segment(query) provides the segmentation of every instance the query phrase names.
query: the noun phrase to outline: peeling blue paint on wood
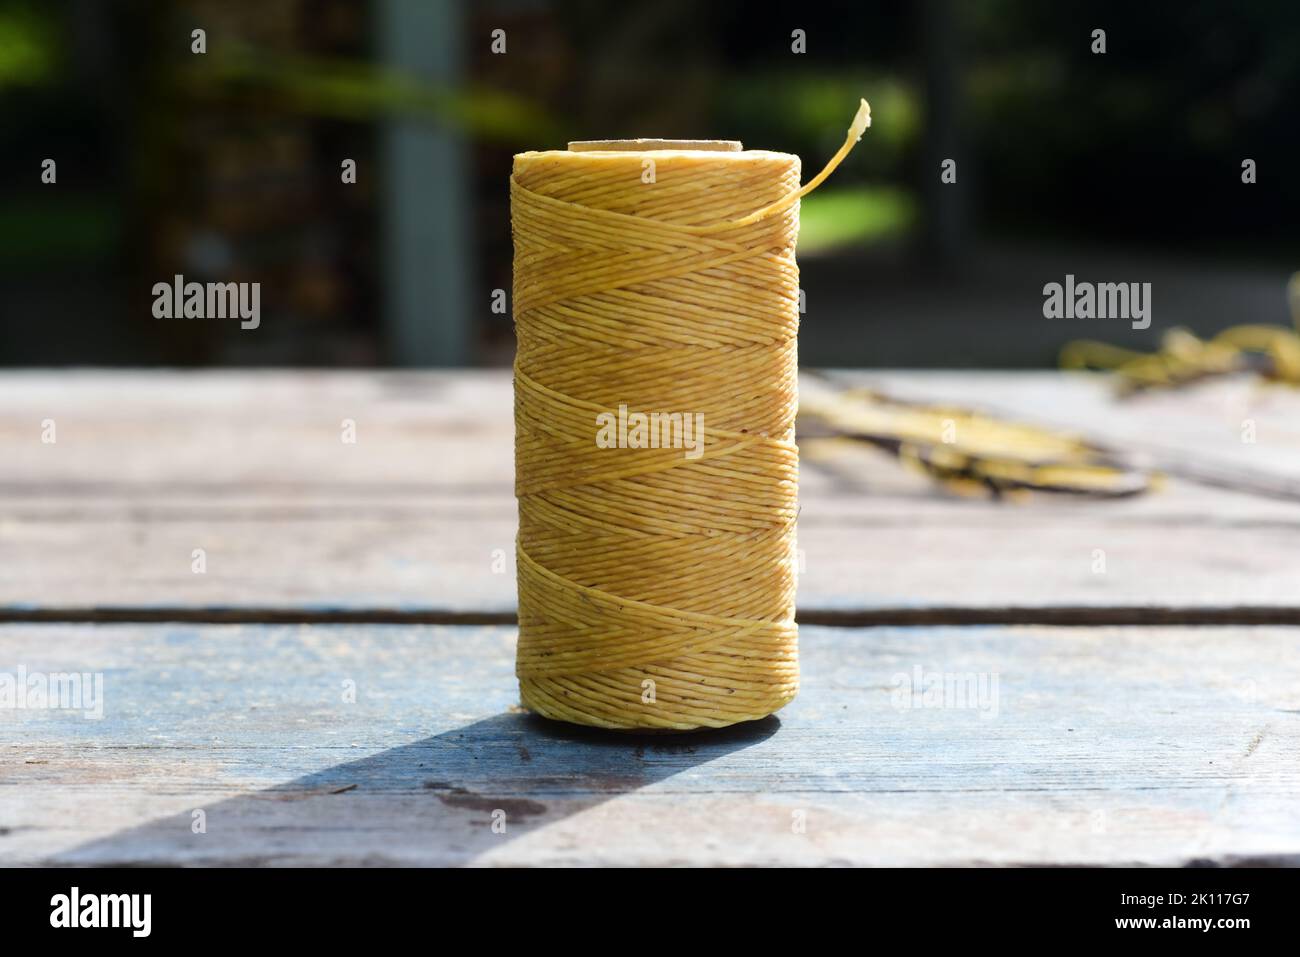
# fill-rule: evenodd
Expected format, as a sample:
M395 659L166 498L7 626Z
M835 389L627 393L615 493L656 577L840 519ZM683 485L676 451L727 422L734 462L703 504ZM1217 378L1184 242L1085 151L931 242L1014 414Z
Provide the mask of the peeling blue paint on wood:
M0 628L0 669L103 671L107 706L102 722L59 711L5 713L0 781L0 861L7 863L925 863L1183 863L1255 855L1286 862L1300 851L1300 712L1300 629L1134 629L960 628L802 629L804 688L798 700L775 718L723 732L680 736L621 736L558 725L518 712L513 674L513 631L505 628L341 626L11 626ZM899 693L928 678L996 674L996 706L955 706ZM193 811L205 812L207 833L192 833ZM504 812L505 834L492 831L496 811ZM345 700L345 681L355 682L356 703Z

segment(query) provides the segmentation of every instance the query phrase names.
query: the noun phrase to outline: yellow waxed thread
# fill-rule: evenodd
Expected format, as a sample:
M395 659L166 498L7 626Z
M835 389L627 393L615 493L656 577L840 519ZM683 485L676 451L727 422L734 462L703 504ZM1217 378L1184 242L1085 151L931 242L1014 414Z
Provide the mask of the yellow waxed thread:
M776 152L649 149L526 152L515 156L511 187L514 265L516 480L520 525L517 545L519 632L516 669L524 706L549 718L614 729L691 730L766 717L796 697L800 680L794 616L798 453L794 440L799 292L795 253L800 199L832 173L870 124L869 108L863 100L842 147L819 175L801 187L799 157ZM599 417L620 411L703 418L703 434L695 447L603 447L597 440Z

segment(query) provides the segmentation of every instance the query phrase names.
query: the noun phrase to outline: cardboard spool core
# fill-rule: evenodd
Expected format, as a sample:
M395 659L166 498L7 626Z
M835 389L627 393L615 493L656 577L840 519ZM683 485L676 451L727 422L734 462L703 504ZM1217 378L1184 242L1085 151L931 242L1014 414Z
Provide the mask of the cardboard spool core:
M717 140L691 140L636 138L629 139L594 140L586 141L570 141L567 149L572 152L621 151L634 152L656 150L690 150L724 152L735 152L744 151L741 141Z

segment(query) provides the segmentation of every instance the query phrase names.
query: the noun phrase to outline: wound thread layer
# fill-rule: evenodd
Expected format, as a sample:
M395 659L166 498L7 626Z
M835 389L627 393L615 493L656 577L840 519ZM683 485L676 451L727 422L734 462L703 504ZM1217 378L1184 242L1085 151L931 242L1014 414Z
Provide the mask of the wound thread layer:
M795 249L798 230L799 158L769 151L644 150L530 152L516 155L511 183L514 261L516 481L520 523L517 550L520 626L516 668L523 704L543 716L607 728L683 730L724 726L769 715L794 699L800 682L794 617L798 454L794 439L799 291ZM634 415L656 416L661 447L641 447L622 431ZM846 155L865 123L861 110L844 148L807 188L813 188ZM602 447L600 428L618 421L620 445Z

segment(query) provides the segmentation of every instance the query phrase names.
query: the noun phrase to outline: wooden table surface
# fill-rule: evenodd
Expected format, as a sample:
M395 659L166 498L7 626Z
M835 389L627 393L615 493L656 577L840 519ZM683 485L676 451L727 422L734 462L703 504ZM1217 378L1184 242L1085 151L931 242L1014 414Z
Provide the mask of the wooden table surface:
M0 864L1074 864L1300 863L1300 394L1240 379L1118 402L1098 377L1049 373L832 373L804 376L804 390L866 384L905 398L958 402L1076 430L1170 471L1159 493L1111 502L1042 497L1015 504L950 497L879 453L808 440L802 448L799 609L804 690L778 717L721 732L679 736L608 735L550 724L520 712L514 680L512 430L509 373L8 372L0 375L0 676L76 672L103 675L103 718L65 709L0 709ZM919 693L945 679L983 692L965 703ZM341 441L344 420L355 423L356 443Z

